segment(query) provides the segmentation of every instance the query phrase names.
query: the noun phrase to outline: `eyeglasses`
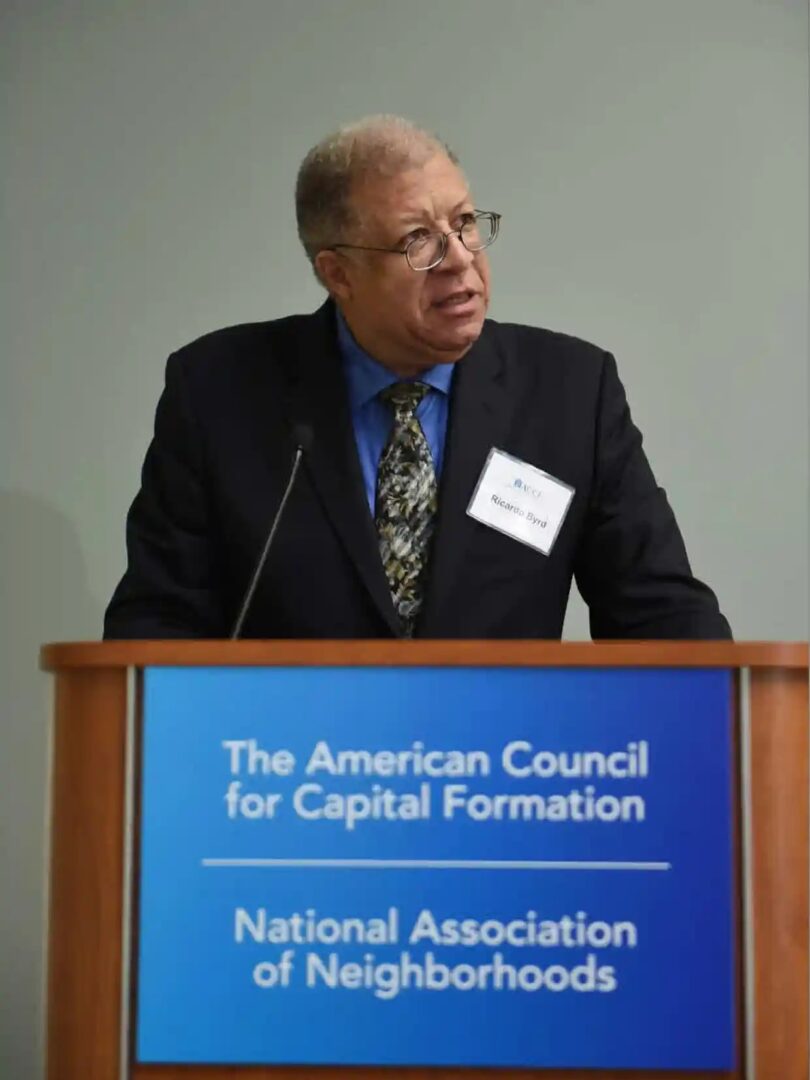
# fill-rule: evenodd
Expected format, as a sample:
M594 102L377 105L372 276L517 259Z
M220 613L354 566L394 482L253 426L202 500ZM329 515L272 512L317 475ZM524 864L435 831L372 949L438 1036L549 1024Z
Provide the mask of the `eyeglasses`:
M338 243L325 248L324 250L352 249L404 255L411 269L415 271L427 271L439 265L445 257L450 237L457 236L466 249L474 253L482 250L492 244L498 235L501 217L500 213L476 211L465 216L465 220L460 228L446 233L436 232L427 232L416 235L409 240L404 248L391 248L366 246Z

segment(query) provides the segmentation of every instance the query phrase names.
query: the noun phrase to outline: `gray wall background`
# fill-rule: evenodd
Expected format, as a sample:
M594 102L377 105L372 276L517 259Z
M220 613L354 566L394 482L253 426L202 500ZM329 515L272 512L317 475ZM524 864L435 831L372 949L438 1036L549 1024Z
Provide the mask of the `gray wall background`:
M36 648L43 640L98 637L103 606L123 567L123 520L135 489L168 351L212 328L312 309L322 297L297 246L291 202L295 171L307 147L335 125L371 112L401 112L441 132L462 156L480 205L504 212L502 236L493 252L494 316L573 332L614 350L652 462L677 511L696 571L715 587L739 639L807 637L808 74L806 4L784 0L254 0L141 3L5 1L1 17L4 217L0 413L0 653L2 698L0 931L2 935L0 1073L11 1079L40 1075L48 681L36 671ZM585 612L574 602L566 635L587 636Z

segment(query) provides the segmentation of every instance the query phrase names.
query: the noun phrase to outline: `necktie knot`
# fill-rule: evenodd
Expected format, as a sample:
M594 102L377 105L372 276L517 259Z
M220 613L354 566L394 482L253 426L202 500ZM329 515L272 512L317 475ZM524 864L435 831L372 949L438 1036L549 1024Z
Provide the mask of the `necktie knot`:
M394 409L396 421L401 424L406 423L414 417L417 409L430 388L426 384L419 382L397 382L387 387L380 392L380 397Z

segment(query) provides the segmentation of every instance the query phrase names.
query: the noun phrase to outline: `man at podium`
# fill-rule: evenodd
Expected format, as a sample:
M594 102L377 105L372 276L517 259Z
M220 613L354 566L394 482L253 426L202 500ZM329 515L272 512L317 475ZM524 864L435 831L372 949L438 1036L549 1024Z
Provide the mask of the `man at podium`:
M611 354L578 339L542 329L485 320L491 287L487 249L499 236L500 213L477 207L453 153L435 137L397 117L374 117L343 128L315 145L301 165L295 194L299 236L328 299L316 313L218 330L172 354L138 493L127 520L128 567L105 613L107 638L248 637L275 638L559 638L573 578L588 606L593 638L728 638L731 632L711 590L693 576L672 510L651 472Z

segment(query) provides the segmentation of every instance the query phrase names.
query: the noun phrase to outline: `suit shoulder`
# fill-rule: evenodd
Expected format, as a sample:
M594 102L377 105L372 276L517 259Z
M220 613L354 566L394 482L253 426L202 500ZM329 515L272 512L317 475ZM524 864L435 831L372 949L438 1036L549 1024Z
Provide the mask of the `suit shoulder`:
M523 365L541 364L546 365L560 364L573 365L585 370L591 369L596 373L600 373L608 352L597 345L573 335L550 329L515 323L509 323L487 320L486 326L493 342Z
M242 360L261 355L266 361L268 355L297 335L311 317L307 315L293 315L273 320L240 324L211 331L173 351L172 360L184 369L199 366L217 366L223 362Z

